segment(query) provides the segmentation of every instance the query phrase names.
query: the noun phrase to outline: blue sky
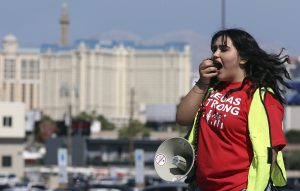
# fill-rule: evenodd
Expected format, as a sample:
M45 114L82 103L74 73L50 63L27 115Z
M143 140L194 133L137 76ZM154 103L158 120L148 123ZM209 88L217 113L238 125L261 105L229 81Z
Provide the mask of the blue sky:
M162 39L182 41L186 40L197 44L201 44L201 48L195 48L194 54L198 54L198 51L203 50L202 54L209 52L209 39L213 33L221 27L221 0L215 0L109 0L66 0L68 7L70 19L70 35L71 41L81 38L103 38L113 34L112 36L121 35L137 40L145 40ZM278 51L281 47L285 47L290 54L295 55L300 55L300 50L298 38L300 33L300 0L226 0L226 27L238 27L246 30L256 38L258 42L268 48ZM63 0L1 0L0 5L1 9L0 14L0 39L9 33L13 33L18 39L22 46L38 46L43 43L54 43L59 41L59 17Z

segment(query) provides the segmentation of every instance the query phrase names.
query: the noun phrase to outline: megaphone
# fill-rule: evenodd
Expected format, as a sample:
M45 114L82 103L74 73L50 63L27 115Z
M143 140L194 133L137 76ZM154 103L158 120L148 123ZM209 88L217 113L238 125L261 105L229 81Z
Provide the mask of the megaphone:
M195 156L193 147L187 140L181 137L175 137L166 140L159 146L155 154L154 162L154 166L158 176L164 180L173 182L178 181L183 181L187 178L191 177L194 172L194 160Z

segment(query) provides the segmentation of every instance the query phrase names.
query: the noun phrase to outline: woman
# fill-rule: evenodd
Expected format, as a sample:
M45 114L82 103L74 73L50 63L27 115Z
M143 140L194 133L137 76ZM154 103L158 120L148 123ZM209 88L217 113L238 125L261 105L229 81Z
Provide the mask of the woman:
M260 48L254 38L245 31L238 29L228 29L217 32L212 38L211 42L212 58L203 60L199 67L200 78L195 85L179 104L176 115L177 122L182 125L192 125L196 113L195 124L192 133L194 140L196 156L195 166L196 170L196 183L202 191L221 191L230 190L234 191L249 190L267 190L269 186L277 185L282 186L286 183L284 166L278 164L277 158L281 158L281 154L277 157L277 154L286 144L282 127L284 108L283 88L288 87L284 79L290 79L289 75L284 66L287 56L269 54ZM271 172L281 172L281 177L277 174L271 176ZM256 117L261 119L257 125ZM270 144L268 148L263 144ZM255 111L261 107L263 110ZM260 123L265 123L261 127Z

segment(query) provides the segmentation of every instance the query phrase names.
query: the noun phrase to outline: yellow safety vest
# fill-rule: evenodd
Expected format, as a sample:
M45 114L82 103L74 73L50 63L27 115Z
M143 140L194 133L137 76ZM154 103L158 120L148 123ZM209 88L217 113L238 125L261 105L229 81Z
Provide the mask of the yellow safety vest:
M262 101L264 97L266 89L262 88L256 90L253 96L248 116L248 121L249 135L251 140L253 151L253 158L249 170L247 187L247 191L264 191L267 187L271 180L273 186L277 186L281 187L287 184L285 167L284 165L282 152L280 150L277 155L277 160L276 164L273 168L272 172L270 177L271 165L271 161L267 161L271 159L272 154L270 138L270 129L269 125L268 116L264 105ZM188 137L188 141L195 147L195 135L196 121L197 117L196 115L192 129ZM274 92L270 89L267 89L267 91Z

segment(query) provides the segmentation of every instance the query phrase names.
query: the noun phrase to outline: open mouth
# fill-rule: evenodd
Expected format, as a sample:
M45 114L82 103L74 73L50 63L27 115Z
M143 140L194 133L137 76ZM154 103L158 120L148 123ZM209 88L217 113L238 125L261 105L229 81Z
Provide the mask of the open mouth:
M219 61L215 60L214 59L213 64L217 69L218 70L220 70L223 66Z

